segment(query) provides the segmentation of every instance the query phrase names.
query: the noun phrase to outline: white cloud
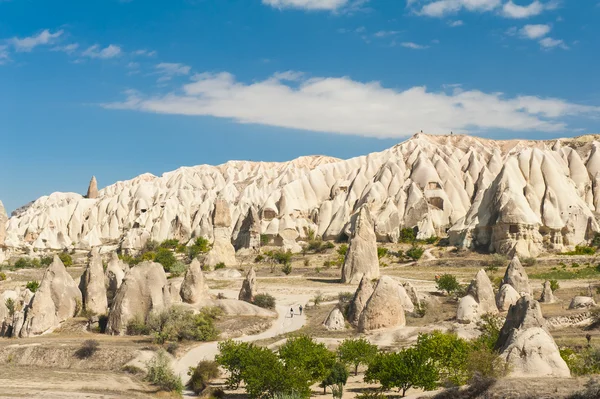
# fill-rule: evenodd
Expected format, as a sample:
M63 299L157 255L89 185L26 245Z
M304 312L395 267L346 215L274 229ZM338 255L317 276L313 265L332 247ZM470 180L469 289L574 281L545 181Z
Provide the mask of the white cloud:
M349 0L262 0L263 4L271 6L275 8L283 9L290 8L310 10L327 10L334 11L342 8L348 5Z
M74 43L70 44L62 46L57 46L51 49L51 51L57 51L64 52L68 54L72 54L74 52L79 48L79 44L77 43Z
M409 1L407 4L416 14L431 17L436 17L441 18L449 15L456 14L461 11L480 12L498 12L498 14L506 18L519 19L527 18L538 15L547 10L558 8L558 0L551 0L544 2L536 0L527 5L517 5L511 0L506 1L504 0L425 0L425 4L421 6L424 2L414 1Z
M158 74L163 75L157 80L160 82L171 80L175 76L187 75L190 73L191 67L180 63L160 63L155 66Z
M431 17L444 17L444 16L456 13L464 9L468 11L477 12L481 12L492 11L501 5L502 0L436 0L425 5L416 13Z
M51 33L47 28L38 34L33 36L22 38L15 37L8 40L14 47L17 52L28 52L32 51L36 47L42 45L51 44L65 32L62 30L56 31L55 33Z
M4 65L6 62L10 61L10 59L8 51L8 46L0 45L0 65Z
M140 64L136 62L130 62L127 64L127 68L132 69L138 69L140 66Z
M550 37L546 37L542 39L539 42L542 47L546 49L550 49L556 47L562 48L563 49L568 50L568 46L565 44L563 40L555 39Z
M420 45L416 43L412 42L401 42L400 45L407 48L419 50L426 49L430 46L423 45Z
M600 107L578 105L556 98L542 98L531 96L508 97L500 93L487 93L477 90L428 91L425 87L414 87L404 90L385 88L378 82L358 82L347 77L335 78L304 78L299 82L287 83L273 76L249 84L237 81L232 74L224 72L216 74L206 73L194 76L192 82L183 86L180 91L154 97L150 97L134 92L128 92L125 102L104 104L104 108L133 110L156 113L220 117L231 119L239 123L248 123L314 131L375 137L404 137L420 130L435 133L482 131L488 129L506 129L516 131L564 131L568 126L560 119L569 116L600 117Z
M98 45L94 45L90 47L83 52L83 55L91 58L108 59L120 56L122 52L121 47L111 44L107 48L101 49Z
M502 13L505 17L509 18L518 19L522 19L527 18L541 14L544 10L545 6L537 0L526 6L521 6L514 4L512 0L503 5Z
M463 24L465 23L461 20L457 20L455 21L451 21L447 24L451 27L457 27L465 25Z
M158 53L155 51L151 51L144 49L140 50L138 50L133 53L134 55L139 56L143 56L152 57L156 55Z
M535 40L543 37L547 35L551 30L551 26L544 24L536 24L534 25L525 25L520 31L520 35L525 38Z
M382 30L375 33L374 36L378 38L382 38L396 35L401 32L397 31L386 31Z

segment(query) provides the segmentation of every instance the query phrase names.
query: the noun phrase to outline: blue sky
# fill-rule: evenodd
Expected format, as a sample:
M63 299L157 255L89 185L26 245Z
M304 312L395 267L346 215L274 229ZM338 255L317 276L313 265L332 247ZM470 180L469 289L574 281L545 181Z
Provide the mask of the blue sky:
M86 1L0 0L0 128L3 150L0 162L0 197L9 211L42 195L57 191L85 192L91 175L97 175L100 187L147 172L159 174L184 165L217 164L232 159L279 161L310 154L325 154L345 158L387 148L420 130L441 135L453 131L494 138L550 138L600 132L600 40L600 0L172 0Z

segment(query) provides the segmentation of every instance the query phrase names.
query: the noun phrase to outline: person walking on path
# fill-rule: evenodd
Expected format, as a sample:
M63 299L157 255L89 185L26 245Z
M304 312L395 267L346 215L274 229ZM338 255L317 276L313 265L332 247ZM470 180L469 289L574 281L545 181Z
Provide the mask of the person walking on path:
M300 315L302 315L303 309L302 305L299 306L299 311Z
M290 316L292 319L294 315L294 311L292 307L290 310Z

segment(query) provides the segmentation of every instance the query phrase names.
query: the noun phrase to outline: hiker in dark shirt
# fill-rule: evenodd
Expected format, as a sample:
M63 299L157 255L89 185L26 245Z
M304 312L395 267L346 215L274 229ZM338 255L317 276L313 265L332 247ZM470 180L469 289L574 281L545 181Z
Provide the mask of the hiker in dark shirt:
M302 305L300 305L299 308L300 315L302 315L303 309Z
M290 311L291 318L293 318L294 312L293 308L291 308Z

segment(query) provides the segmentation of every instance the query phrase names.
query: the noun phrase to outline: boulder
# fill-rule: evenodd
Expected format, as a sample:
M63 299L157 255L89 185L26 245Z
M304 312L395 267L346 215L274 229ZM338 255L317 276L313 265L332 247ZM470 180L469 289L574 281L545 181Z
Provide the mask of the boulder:
M372 220L370 213L367 207L363 206L353 219L352 228L352 235L345 259L342 269L342 283L348 283L353 284L357 283L365 276L370 279L378 278L380 274L379 269L379 262L377 254L377 246L376 237Z
M326 329L330 331L340 331L345 329L345 322L344 317L340 309L336 307L331 311L326 319L323 324Z
M543 289L539 303L552 303L556 302L555 298L552 291L550 281L545 281L543 285Z
M577 296L572 299L572 300L569 306L569 309L577 309L588 308L596 306L596 304L593 298L591 297L581 296Z
M373 292L373 286L370 279L364 276L361 280L352 300L349 305L348 310L348 321L354 325L358 325L359 320L362 312Z
M467 324L478 321L483 313L480 306L480 305L475 298L471 295L467 295L459 301L457 312L457 321L463 324Z
M30 306L26 308L23 326L20 332L20 336L25 337L42 334L57 327L64 321L75 316L76 311L79 310L82 304L82 295L76 283L67 271L61 260L55 255L53 261L45 272L39 287L31 301Z
M359 331L363 332L390 327L404 326L406 322L404 312L402 305L402 299L399 294L398 285L396 281L388 276L382 276L379 280L373 292L361 314L358 326Z
M96 247L91 254L91 258L82 276L81 277L79 286L82 292L83 304L83 308L87 311L99 315L103 315L107 313L108 308L107 293L104 276L104 272L102 260Z
M511 376L528 378L535 377L570 377L570 371L567 365L560 355L558 347L547 329L546 321L543 317L539 303L529 296L524 296L519 299L515 305L511 306L496 345L496 349L500 351L501 357L509 364Z
M119 259L117 253L113 251L105 273L105 283L107 295L108 302L109 306L112 302L117 291L121 285L126 273L129 269L129 266L124 262Z
M96 176L93 176L89 184L87 192L86 198L91 199L97 199L98 197L98 190L97 181L95 177Z
M209 289L203 274L200 263L197 259L194 259L186 271L181 288L179 292L182 300L187 303L196 303L202 299L209 298L210 296Z
M521 295L525 294L532 295L532 290L530 286L527 274L518 257L514 256L509 265L506 271L503 279L501 284L509 284Z
M168 290L167 278L162 265L152 262L143 262L130 269L118 290L109 314L108 321L106 329L107 333L114 335L125 335L128 323L135 318L146 320L149 314L153 311L160 311L170 305L170 294Z
M254 268L252 267L247 274L242 286L241 290L240 290L238 298L239 300L252 303L257 292L257 288L256 275Z
M518 301L521 296L512 286L508 284L503 284L496 296L496 300L497 308L501 311L508 311L511 305L513 305Z

